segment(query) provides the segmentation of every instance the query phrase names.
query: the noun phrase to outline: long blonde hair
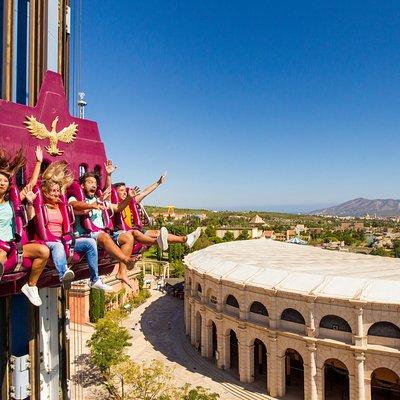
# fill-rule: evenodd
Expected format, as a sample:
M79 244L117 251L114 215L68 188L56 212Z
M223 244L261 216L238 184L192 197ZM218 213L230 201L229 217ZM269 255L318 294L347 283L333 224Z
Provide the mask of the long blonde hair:
M64 195L67 188L73 181L73 175L68 166L67 162L63 161L56 161L49 165L43 173L41 187L44 192L48 193L51 189L54 184L59 184L61 192Z

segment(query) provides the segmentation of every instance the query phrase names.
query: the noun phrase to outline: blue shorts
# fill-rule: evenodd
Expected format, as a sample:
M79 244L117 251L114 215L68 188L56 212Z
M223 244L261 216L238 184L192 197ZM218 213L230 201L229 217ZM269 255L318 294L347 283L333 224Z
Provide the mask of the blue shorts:
M119 230L121 231L114 231L109 234L113 241L119 246L120 246L119 239L120 235L126 231ZM107 233L103 231L98 231L96 232L92 232L90 233L90 237L96 240L97 240L99 235L102 233Z

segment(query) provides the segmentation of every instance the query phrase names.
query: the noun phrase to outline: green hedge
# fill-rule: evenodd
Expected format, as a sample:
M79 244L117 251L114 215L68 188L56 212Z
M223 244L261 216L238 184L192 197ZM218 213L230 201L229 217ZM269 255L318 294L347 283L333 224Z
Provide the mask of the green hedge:
M97 289L90 289L89 302L89 314L90 322L95 323L101 318L103 318L105 313L105 295L104 291Z

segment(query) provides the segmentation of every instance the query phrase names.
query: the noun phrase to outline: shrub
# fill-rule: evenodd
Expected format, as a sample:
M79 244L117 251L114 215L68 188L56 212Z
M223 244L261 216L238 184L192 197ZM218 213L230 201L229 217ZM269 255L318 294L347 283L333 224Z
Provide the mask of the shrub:
M95 323L101 318L104 317L105 309L105 296L104 291L97 289L90 289L89 300L89 314L90 322Z

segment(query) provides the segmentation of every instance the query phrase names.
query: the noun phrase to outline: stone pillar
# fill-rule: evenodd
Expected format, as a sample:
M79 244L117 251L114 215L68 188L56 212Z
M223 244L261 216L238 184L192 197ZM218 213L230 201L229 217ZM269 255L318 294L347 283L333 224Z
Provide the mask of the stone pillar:
M191 299L186 296L184 298L184 306L185 324L185 329L186 335L190 335L190 309L191 307L190 300Z
M308 318L307 331L307 335L310 337L315 337L315 327L314 308L314 303L308 303Z
M365 394L366 390L365 385L365 356L363 352L359 353L355 353L356 368L355 375L356 390L356 394L355 398L358 400L366 400L366 396ZM370 389L369 387L369 391L370 393Z
M151 275L154 276L154 266L155 265L151 264Z
M194 345L196 344L196 327L195 308L193 303L191 307L191 311L190 320L191 320L190 327L191 328L190 330L191 344Z
M279 396L278 384L278 380L279 370L280 366L278 360L277 337L273 335L268 337L267 354L267 391L270 396L275 397Z
M239 374L241 382L249 383L254 381L254 376L251 372L254 365L254 345L241 344L239 341Z
M305 392L307 384L308 386L307 390L308 394L305 394L305 398L312 400L318 400L317 377L316 354L317 349L314 342L307 345L308 352L309 350L308 357L309 355L308 363L304 363L304 367L309 369L306 374L306 371L304 371L304 375L309 377L305 380Z
M367 345L367 337L364 333L363 318L363 308L358 306L355 310L357 319L357 329L356 333L354 337L354 344L359 347L366 347Z
M221 333L217 333L217 348L218 354L217 363L216 361L217 368L224 369L229 369L230 363L230 358L229 339L229 335L226 335Z
M202 317L201 324L201 354L203 357L207 357L209 341L208 339L206 322L205 315L205 313L202 313L201 316Z
M366 378L365 376L364 381L365 399L366 400L371 400L371 378Z

